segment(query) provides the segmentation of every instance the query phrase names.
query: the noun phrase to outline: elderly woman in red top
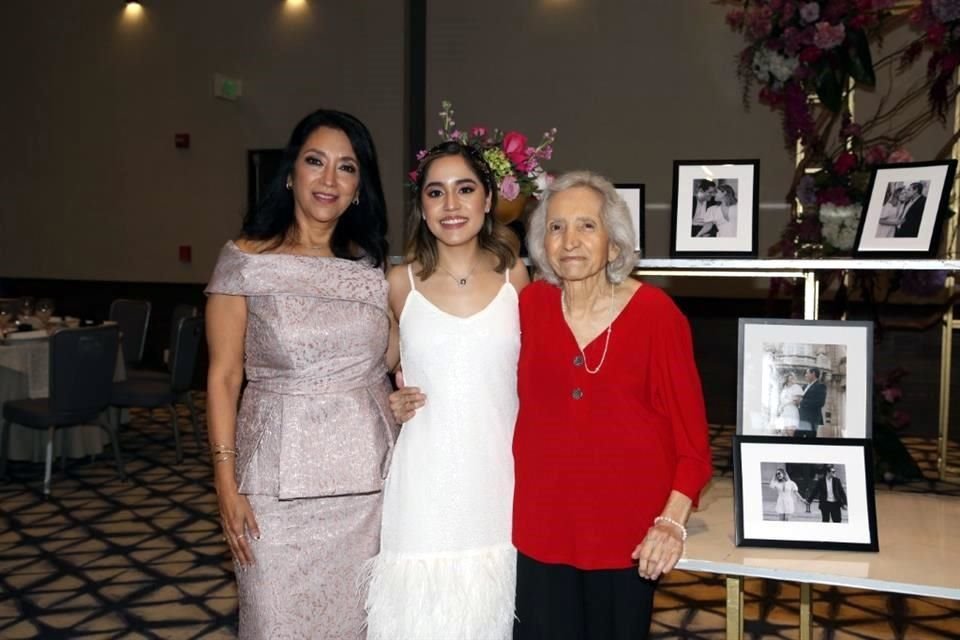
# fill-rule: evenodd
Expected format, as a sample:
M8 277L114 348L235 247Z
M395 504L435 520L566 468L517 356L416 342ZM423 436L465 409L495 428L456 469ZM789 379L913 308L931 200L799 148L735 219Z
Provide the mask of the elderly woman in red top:
M516 639L599 639L648 637L656 580L675 566L683 551L688 516L712 471L702 393L687 321L666 294L632 279L634 232L628 208L609 181L591 172L572 172L555 179L531 219L527 240L530 256L544 278L523 290L519 303L522 338L518 375L519 411L514 438L515 476L513 539L518 552Z

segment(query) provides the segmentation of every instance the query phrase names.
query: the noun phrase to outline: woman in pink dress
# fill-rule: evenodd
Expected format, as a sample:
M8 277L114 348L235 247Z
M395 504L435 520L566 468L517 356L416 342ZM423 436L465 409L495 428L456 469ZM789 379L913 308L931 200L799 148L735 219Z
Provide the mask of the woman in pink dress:
M246 216L240 238L225 245L208 288L207 331L209 345L208 416L216 486L224 535L236 560L239 601L239 636L244 639L313 638L347 639L364 637L362 603L354 590L362 565L378 552L382 488L396 431L389 416L387 368L398 360L384 277L386 216L374 145L365 126L355 118L342 112L321 110L307 116L293 131L279 174L265 199Z

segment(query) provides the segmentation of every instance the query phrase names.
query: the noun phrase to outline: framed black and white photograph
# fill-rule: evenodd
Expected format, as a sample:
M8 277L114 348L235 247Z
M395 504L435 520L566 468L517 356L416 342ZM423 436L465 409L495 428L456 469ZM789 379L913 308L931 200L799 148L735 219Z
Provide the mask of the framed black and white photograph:
M862 213L853 252L860 257L931 257L938 251L941 230L948 210L948 200L956 169L956 160L880 165L874 168L868 189L869 199Z
M736 545L743 546L844 550L878 551L878 543L870 440L860 439L813 441L755 436L735 436L734 444Z
M866 321L829 321L741 318L739 324L737 434L747 435L803 438L808 440L831 438L870 438L872 431L872 363L873 323Z
M758 248L759 160L710 160L706 161L674 161L670 257L756 257Z
M629 208L634 225L635 239L635 251L639 257L643 257L644 253L645 226L645 188L644 184L636 183L617 183L615 186L618 193L625 201Z

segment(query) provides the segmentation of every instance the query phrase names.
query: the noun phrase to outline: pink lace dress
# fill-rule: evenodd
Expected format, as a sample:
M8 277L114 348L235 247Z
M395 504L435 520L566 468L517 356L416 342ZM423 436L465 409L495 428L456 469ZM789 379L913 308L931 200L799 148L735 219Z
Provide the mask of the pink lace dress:
M355 588L362 564L378 552L382 489L396 432L388 406L389 387L384 361L389 334L387 285L382 272L361 261L280 254L248 254L229 241L222 251L206 293L246 296L248 312L245 346L246 386L237 420L237 479L240 492L249 496L262 534L259 541L251 540L256 564L238 575L241 638L363 638L363 614Z

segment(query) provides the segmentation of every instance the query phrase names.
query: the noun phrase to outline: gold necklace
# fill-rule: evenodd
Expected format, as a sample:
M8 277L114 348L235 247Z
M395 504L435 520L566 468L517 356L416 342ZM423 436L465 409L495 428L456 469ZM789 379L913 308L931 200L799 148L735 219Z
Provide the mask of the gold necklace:
M616 284L614 284L611 289L607 324L604 348L600 361L595 369L591 370L588 364L583 348L578 345L580 352L584 368L587 373L592 375L598 373L604 363L608 350L610 338L612 331L612 322L614 317ZM565 292L561 287L561 301L562 313L565 313L567 309L565 302Z
M438 264L437 267L451 277L457 284L458 288L462 288L466 286L468 282L469 277L471 277L479 261L476 261L473 265L467 275L462 277L458 277L444 267Z

